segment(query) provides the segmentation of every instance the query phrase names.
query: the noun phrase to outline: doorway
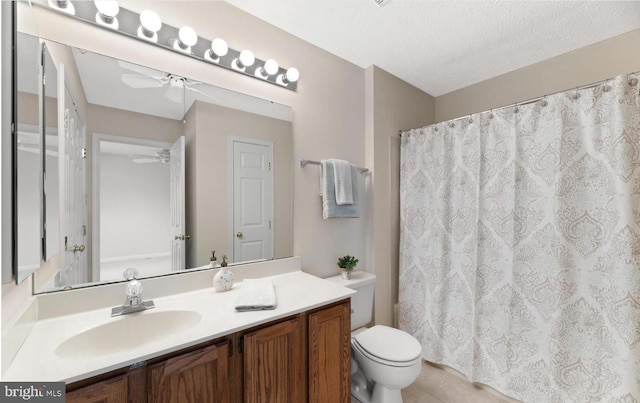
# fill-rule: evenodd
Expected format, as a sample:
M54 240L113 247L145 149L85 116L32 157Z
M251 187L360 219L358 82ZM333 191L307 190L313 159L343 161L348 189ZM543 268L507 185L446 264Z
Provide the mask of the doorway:
M139 278L168 273L185 268L184 241L175 238L176 225L182 227L177 230L184 234L184 138L180 137L174 144L163 142L95 133L93 139L92 178L93 202L92 255L93 281L114 281L123 280L123 271L130 267L137 269Z
M230 167L231 179L230 206L231 210L230 237L230 262L241 262L270 259L274 258L273 236L274 232L273 223L273 142L237 137L230 137Z

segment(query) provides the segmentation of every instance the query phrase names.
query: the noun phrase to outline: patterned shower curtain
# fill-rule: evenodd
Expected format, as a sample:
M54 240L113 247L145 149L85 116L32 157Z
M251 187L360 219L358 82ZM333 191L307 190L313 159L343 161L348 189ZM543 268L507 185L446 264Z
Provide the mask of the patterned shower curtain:
M640 402L640 98L637 74L622 76L593 88L563 92L530 104L476 114L464 119L440 123L403 133L401 153L400 327L421 341L424 359L455 368L473 382L485 383L508 395L526 402Z

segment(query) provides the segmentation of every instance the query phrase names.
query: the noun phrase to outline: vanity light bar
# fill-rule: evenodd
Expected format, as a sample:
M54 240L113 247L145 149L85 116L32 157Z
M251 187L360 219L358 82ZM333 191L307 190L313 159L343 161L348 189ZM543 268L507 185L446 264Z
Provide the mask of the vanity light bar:
M70 0L35 0L34 4L46 6L51 10L104 29L108 29L141 41L152 44L171 51L263 81L297 92L299 72L296 68L283 68L273 59L264 60L258 59L248 48L240 51L228 47L226 42L220 38L216 38L212 41L198 36L193 28L186 26L178 28L165 24L155 12L146 9L140 14L117 6L117 1L76 1L72 3Z

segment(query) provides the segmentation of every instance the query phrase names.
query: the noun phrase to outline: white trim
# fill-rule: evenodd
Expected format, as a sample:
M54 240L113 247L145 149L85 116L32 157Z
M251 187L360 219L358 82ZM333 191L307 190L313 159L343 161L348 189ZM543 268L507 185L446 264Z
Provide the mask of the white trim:
M148 146L162 148L169 148L172 144L166 142L122 136L98 133L93 133L92 140L91 160L92 164L92 237L92 282L100 281L100 263L107 260L100 260L100 201L99 186L100 182L99 167L99 158L95 158L100 155L100 144L102 141L115 142L134 145Z
M272 223L269 229L270 243L270 252L272 259L275 258L274 220L275 186L275 166L273 154L274 143L270 141L260 140L232 135L228 135L229 175L229 249L228 254L230 263L234 261L234 224L234 195L235 191L234 186L234 148L233 146L235 142L241 142L255 145L259 145L268 147L269 159L271 166L270 174L271 194L269 217Z

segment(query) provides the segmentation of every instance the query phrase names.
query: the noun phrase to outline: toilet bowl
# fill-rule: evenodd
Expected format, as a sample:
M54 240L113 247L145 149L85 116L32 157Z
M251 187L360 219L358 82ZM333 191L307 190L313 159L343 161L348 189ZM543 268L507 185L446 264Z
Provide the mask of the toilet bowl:
M352 335L352 395L363 403L402 403L401 389L406 388L414 382L421 370L421 356L422 350L420 344L414 337L400 330L378 325Z
M356 290L356 294L351 296L351 306L352 310L351 321L351 388L352 402L371 403L402 403L401 390L407 387L413 383L421 371L422 351L420 343L411 335L403 331L386 326L377 325L370 328L364 328L372 319L375 276L364 272L354 272L350 280L341 279L340 275L326 279L342 286Z

